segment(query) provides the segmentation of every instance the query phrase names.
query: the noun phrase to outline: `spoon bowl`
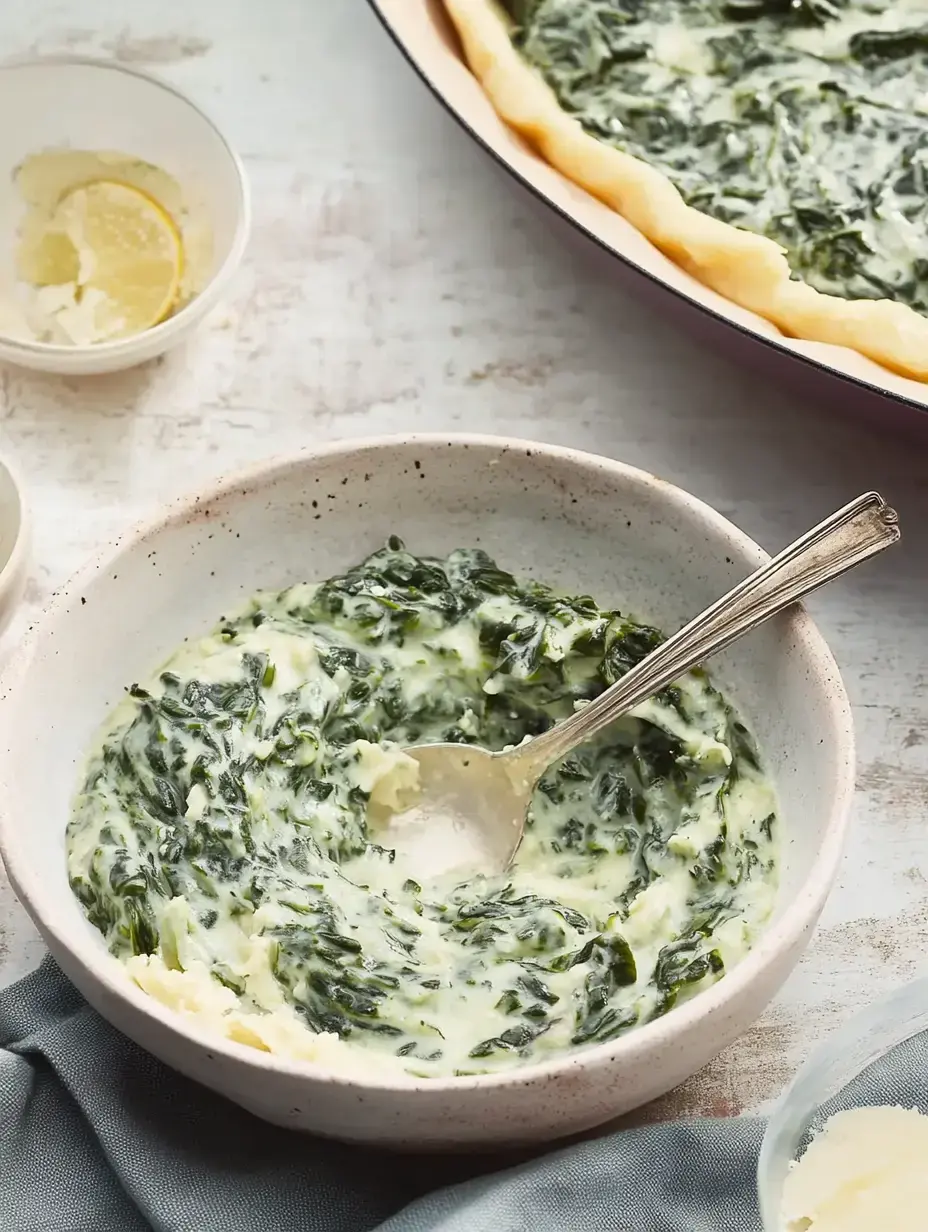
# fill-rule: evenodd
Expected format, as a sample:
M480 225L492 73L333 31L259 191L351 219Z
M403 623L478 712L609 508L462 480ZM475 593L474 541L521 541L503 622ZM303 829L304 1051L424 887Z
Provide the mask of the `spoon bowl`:
M379 844L395 850L397 862L414 876L439 877L456 873L496 874L508 867L521 840L527 806L533 783L526 784L514 770L509 758L480 747L456 743L434 743L405 750L419 763L419 790L416 799L406 811L392 814L378 835Z
M496 754L475 746L442 743L406 749L420 764L418 792L407 810L398 814L384 845L393 845L407 867L433 876L446 872L502 873L510 867L520 846L534 787L547 768L699 664L790 605L899 540L898 517L878 493L869 491L835 512L748 576L648 654L594 700L539 736Z

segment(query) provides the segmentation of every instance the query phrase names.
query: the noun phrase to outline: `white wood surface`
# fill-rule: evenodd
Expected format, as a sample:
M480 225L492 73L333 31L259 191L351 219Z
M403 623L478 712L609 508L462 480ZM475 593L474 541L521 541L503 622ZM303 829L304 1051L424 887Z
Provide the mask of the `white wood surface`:
M64 380L0 370L0 433L28 478L36 525L34 567L17 635L54 588L100 543L169 496L245 462L317 441L396 430L484 430L561 442L619 457L676 481L716 506L766 546L776 548L859 490L877 486L901 511L904 545L817 598L811 605L845 672L858 722L860 770L854 830L837 887L803 965L758 1025L708 1069L654 1109L652 1114L733 1113L758 1107L780 1090L808 1049L859 1004L914 974L928 938L928 672L926 539L928 416L848 416L840 388L825 407L774 385L685 333L630 278L551 219L472 144L420 84L361 0L173 0L115 5L104 0L8 0L0 8L0 43L7 54L79 52L110 55L163 74L213 111L247 161L254 193L255 229L246 264L228 301L185 349L147 368L105 379ZM0 983L36 965L42 946L0 873Z

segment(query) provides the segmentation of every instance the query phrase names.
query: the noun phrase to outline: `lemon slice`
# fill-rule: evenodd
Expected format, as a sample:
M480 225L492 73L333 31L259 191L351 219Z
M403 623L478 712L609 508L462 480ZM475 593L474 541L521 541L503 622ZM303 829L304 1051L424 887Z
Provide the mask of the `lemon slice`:
M183 268L183 243L174 221L154 199L133 187L116 181L100 180L75 187L60 200L49 221L41 247L42 277L36 280L46 286L68 282L75 283L84 316L92 315L92 332L96 340L112 339L140 333L165 320L177 303Z

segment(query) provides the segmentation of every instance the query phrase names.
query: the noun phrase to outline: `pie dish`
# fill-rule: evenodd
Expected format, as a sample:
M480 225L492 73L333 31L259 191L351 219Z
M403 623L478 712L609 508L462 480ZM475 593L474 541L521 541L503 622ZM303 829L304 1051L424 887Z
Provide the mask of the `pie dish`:
M923 160L928 147L928 113L921 112L928 79L923 64L928 38L928 5L922 0L893 5L883 0L737 0L693 6L657 0L444 0L470 66L500 117L530 142L553 167L611 207L701 283L797 338L848 347L905 376L928 382L928 268L925 261Z
M367 0L376 16L414 71L466 134L548 211L559 216L581 240L578 252L595 256L583 241L590 239L605 257L617 259L616 273L635 299L648 297L669 321L676 320L708 345L723 349L733 358L747 359L771 378L810 394L810 377L823 404L844 411L879 415L884 426L892 412L885 402L890 398L904 408L924 409L928 404L928 382L894 371L846 345L807 340L780 330L773 322L709 287L658 247L621 214L554 167L529 140L500 117L467 61L461 41L443 0ZM843 386L815 380L814 369L827 378L840 377ZM557 227L562 243L571 243L570 231ZM751 346L752 341L762 344L763 351Z

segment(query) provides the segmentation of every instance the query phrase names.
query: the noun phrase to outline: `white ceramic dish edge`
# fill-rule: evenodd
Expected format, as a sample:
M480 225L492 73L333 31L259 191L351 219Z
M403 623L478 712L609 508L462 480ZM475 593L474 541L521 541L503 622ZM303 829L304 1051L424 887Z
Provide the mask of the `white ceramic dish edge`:
M7 456L0 456L0 518L4 519L0 527L0 542L9 533L9 542L3 546L3 554L0 558L0 635L4 632L13 618L25 591L30 559L32 532L30 511L23 478L16 464ZM5 524L15 519L15 529Z

